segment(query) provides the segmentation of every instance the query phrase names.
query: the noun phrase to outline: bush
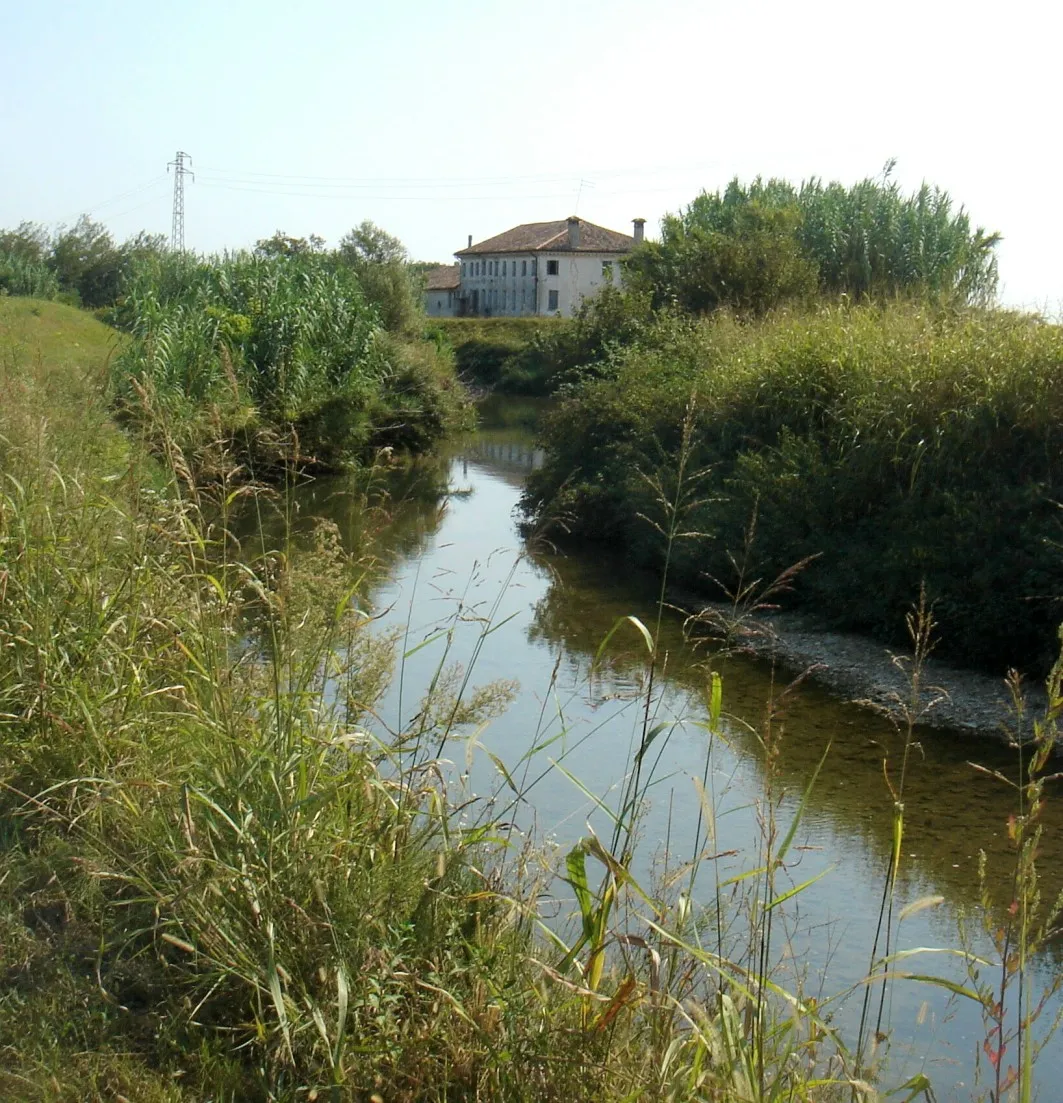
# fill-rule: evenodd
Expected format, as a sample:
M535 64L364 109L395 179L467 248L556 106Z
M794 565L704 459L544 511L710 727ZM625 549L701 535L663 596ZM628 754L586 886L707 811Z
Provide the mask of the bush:
M363 459L375 449L389 444L418 449L425 448L459 421L465 404L449 363L427 346L424 352L385 333L352 272L321 255L271 256L239 254L209 261L183 256L152 257L136 267L130 289L114 316L134 337L112 366L112 390L123 411L139 420L161 419L153 430L171 433L182 448L193 449L213 439L239 437L247 454L279 459L290 446L290 431L296 431L302 462L330 469Z
M432 319L428 332L441 334L453 349L455 366L462 377L476 384L506 390L503 379L508 363L518 356L542 335L549 333L561 323L555 318L515 317L486 319L471 318Z
M740 554L755 516L752 570L768 579L810 554L821 556L798 581L793 599L837 624L896 640L904 638L904 617L925 582L946 649L961 659L996 670L1003 654L1031 669L1046 669L1052 658L1063 585L1059 500L1063 484L1063 328L1002 311L943 311L896 305L887 309L837 308L774 316L750 326L721 315L617 356L610 376L585 381L568 396L544 426L548 464L531 478L525 507L541 519L558 512L576 536L622 542L637 563L659 564L662 552L654 530L642 519L660 512L646 475L667 484L673 473L683 417L692 402L695 427L691 469L708 468L686 528L705 537L683 542L673 556L673 578L705 594L721 597L713 577L727 583L735 573L727 553Z

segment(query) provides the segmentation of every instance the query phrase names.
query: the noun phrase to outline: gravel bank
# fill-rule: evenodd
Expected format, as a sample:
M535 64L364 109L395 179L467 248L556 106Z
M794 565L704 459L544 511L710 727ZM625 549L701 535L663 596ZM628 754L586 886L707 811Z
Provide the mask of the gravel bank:
M795 674L808 670L811 678L846 699L902 718L910 700L911 651L888 648L863 636L825 629L812 618L796 612L746 615L732 635L738 648L775 661ZM921 684L919 724L1007 742L1016 728L1010 693L1003 679L955 667L931 657L924 666ZM1042 715L1048 700L1041 684L1025 685L1028 715ZM684 602L688 608L702 608L702 618L727 622L732 612L729 606ZM1031 735L1031 725L1027 720L1023 736Z

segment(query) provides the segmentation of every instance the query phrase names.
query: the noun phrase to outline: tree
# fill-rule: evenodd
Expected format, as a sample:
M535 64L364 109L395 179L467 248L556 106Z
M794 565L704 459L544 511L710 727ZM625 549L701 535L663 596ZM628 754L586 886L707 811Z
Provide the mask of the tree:
M365 220L351 230L341 240L339 250L342 259L353 267L363 264L373 264L382 265L394 263L406 264L408 260L407 251L400 240L382 229L369 220Z
M703 193L682 214L666 216L662 224L662 241L645 243L631 254L624 268L632 286L649 294L655 307L674 306L693 314L726 307L759 315L785 301L806 296L815 291L818 278L814 264L804 255L797 233L802 218L794 203L775 205L751 198L735 181L723 195Z
M119 294L124 267L122 254L106 227L83 214L72 228L60 228L52 244L50 263L63 291L76 292L84 306L97 307L113 303Z
M47 260L51 247L51 236L47 228L37 223L23 221L13 230L0 230L0 252L18 260L34 264L43 263Z
M289 236L282 230L278 230L269 238L260 239L256 243L254 251L257 255L265 257L282 256L293 257L320 253L324 250L325 242L323 238L313 234L308 238L300 238Z
M411 334L417 331L423 323L423 305L420 279L409 263L407 252L401 241L366 219L341 239L337 255L340 261L355 272L367 300L377 311L384 327L393 332Z
M892 162L878 179L866 179L850 186L811 179L798 188L784 180L758 178L747 186L734 179L722 193L702 193L684 211L664 218L660 243L646 243L631 254L626 266L633 283L651 293L655 306L673 303L689 311L707 311L723 305L758 314L787 299L800 298L812 290L859 299L931 294L965 303L987 301L996 289L997 271L994 250L1001 236L973 226L963 208L955 209L948 194L927 184L907 197L890 178Z

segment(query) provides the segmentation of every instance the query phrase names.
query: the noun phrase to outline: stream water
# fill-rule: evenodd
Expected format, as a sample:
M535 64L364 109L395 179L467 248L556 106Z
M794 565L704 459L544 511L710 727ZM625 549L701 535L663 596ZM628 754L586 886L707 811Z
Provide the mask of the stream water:
M485 407L480 431L394 484L391 518L376 543L389 571L371 597L383 627L398 630L409 655L383 704L382 720L396 731L409 720L440 661L474 663L472 684L515 678L520 684L511 708L478 735L478 746L455 742L444 750L480 797L508 790L490 755L505 763L518 785L541 776L513 816L564 851L592 827L608 836L609 820L587 793L615 808L644 720L646 647L632 625L619 629L596 665L598 646L620 618L631 614L653 629L657 616L653 583L603 555L560 554L528 549L517 534L515 511L525 475L543 460L533 441L534 404L497 400ZM646 761L654 776L642 825L638 876L652 880L692 855L697 843L724 856L702 867L700 892L757 865L769 765L761 741L771 700L780 751L769 783L782 794L778 816L784 832L821 760L785 875L793 885L827 873L788 903L780 940L778 981L823 998L855 986L851 995L829 1006L844 1038L854 1038L891 848L893 798L884 779L884 758L895 778L904 740L889 722L806 683L784 695L787 676L752 658L717 658L685 641L681 615L666 610L659 629L667 667L654 683L653 723L669 721ZM896 949L961 946L961 922L975 951L992 954L982 923L979 853L986 853L987 887L995 901L1010 900L1011 853L1006 826L1015 798L1004 784L971 768L970 759L1015 777L1015 754L996 744L918 730L905 782L904 843L894 912L929 895L943 898L900 922ZM976 1005L933 984L894 980L886 1007L892 1081L925 1069L941 1099L968 1099L988 1083L990 1070L983 1054L980 1088L974 1083L986 1028ZM342 478L311 483L296 493L301 517L329 517L352 547L365 539L359 494ZM1063 864L1063 820L1058 801L1049 803L1040 860L1046 897L1058 890ZM1063 1071L1063 1040L1054 1039L1041 1054L1037 1075L1042 1100L1056 1100ZM960 959L937 952L905 961L904 969L968 982ZM722 675L724 721L718 737L706 730L710 670ZM1034 985L1047 984L1062 965L1058 946L1050 946L1031 966ZM695 780L705 779L715 808L715 841L705 840ZM572 910L561 885L554 923L563 923Z

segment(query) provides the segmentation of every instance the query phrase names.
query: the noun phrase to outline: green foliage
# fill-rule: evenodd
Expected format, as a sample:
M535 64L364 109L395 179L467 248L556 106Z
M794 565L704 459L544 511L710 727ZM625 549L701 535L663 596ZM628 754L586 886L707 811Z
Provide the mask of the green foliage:
M794 562L820 554L799 580L792 598L840 624L895 640L904 638L904 618L924 583L947 651L969 662L999 670L1003 660L1045 670L1052 659L1063 577L1059 555L1063 457L1063 330L1030 317L1006 313L894 306L890 308L825 308L809 313L781 314L749 326L722 315L665 334L616 356L606 377L587 380L566 397L543 429L549 462L530 481L526 507L541 519L556 513L576 536L620 543L640 563L661 564L659 541L641 516L653 516L645 480L671 469L687 405L694 395L696 422L694 466L710 468L705 504L690 524L713 538L709 545L681 545L673 562L673 578L713 597L734 571L727 554L742 548L751 517L755 517L756 575L773 579Z
M277 256L285 256L290 257L323 252L325 242L321 237L311 234L309 238L298 238L287 235L281 230L277 230L272 237L261 239L257 242L254 251L258 255L266 257Z
M69 304L97 308L110 307L120 296L132 266L147 257L160 255L166 248L163 236L140 232L119 246L104 226L83 215L73 227L62 227L53 235L43 226L24 222L12 231L0 231L0 293L62 299Z
M204 261L188 256L152 257L135 267L128 290L114 317L134 338L112 365L112 391L124 411L151 427L156 436L172 434L180 446L193 449L216 437L237 438L246 454L277 458L297 446L297 461L330 468L361 459L382 446L425 448L460 418L463 399L445 356L386 335L352 271L319 254L238 255Z
M866 179L851 187L812 179L797 187L782 179L757 180L746 186L734 179L723 193L702 193L684 210L663 220L661 242L648 242L630 255L625 265L633 285L651 293L656 307L672 303L687 311L702 312L724 306L758 315L787 301L805 299L814 291L859 299L931 294L962 303L985 303L996 288L997 271L994 250L1000 236L972 226L964 210L955 211L949 194L925 184L914 194L906 197L889 177L890 165L880 180Z
M643 723L616 809L594 798L615 826L610 842L590 834L568 852L560 875L574 894L578 925L567 941L540 918L558 903L559 876L535 880L540 856L511 819L528 794L497 759L515 803L452 799L443 776L448 765L420 752L468 734L468 754L509 693L505 685L469 690L469 673L437 671L410 729L375 738L367 729L390 673L392 640L375 638L357 595L373 565L343 551L334 527L320 526L311 545L231 540L233 501L246 495L252 514L264 506L250 487L195 485L175 448L159 466L112 424L100 385L116 334L86 314L50 303L5 299L0 304L0 850L0 1095L11 1100L373 1100L431 1103L462 1099L580 1103L609 1099L819 1102L882 1097L840 1039L830 997L783 990L773 963L792 948L780 912L819 877L793 884L795 846L818 767L796 805L781 784L778 702L770 702L760 739L766 775L757 866L721 882L709 785L715 740L724 738L723 685L714 673L706 719L665 721L656 677L668 659L660 635L665 583L654 629L629 616L615 626L641 641ZM1025 985L1026 956L1052 935L1058 907L1039 907L1035 863L1044 772L1057 734L1061 673L1049 682L1052 705L1022 785L1021 817L1008 826L1018 857L1012 936L999 929L1002 985L941 983L980 1002L991 1022L990 1057L1003 1057L1005 998L1017 984L1022 1078L1028 1095L1039 1006ZM701 810L691 862L651 896L632 876L640 811L658 779L656 756L674 730L699 730L706 742ZM669 558L702 508L698 403L684 402L674 434L679 468L646 482ZM247 314L211 303L211 320L234 342L253 340ZM699 865L716 878L715 906L698 909L691 891ZM933 1098L922 1072L884 1096ZM746 338L724 327L702 344L732 351ZM884 987L906 951L876 960ZM498 626L481 614L481 647Z
M662 221L661 242L648 242L634 251L625 263L625 273L633 286L651 295L655 308L671 306L690 313L704 313L724 306L757 315L789 300L808 298L816 290L816 271L813 262L804 254L797 232L802 217L795 205L773 206L741 190L735 181L723 196L703 193L681 216L669 215Z
M557 318L517 317L513 318L441 318L431 320L429 332L440 333L453 349L457 368L462 377L482 386L498 387L500 391L510 390L509 365L530 346L555 329L560 324ZM517 388L513 389L518 393L526 393Z
M366 300L377 312L385 328L392 332L412 336L417 334L423 326L423 306L420 277L410 264L405 248L398 239L366 219L341 239L336 256L339 263L347 267L356 275Z
M572 319L554 319L554 324L536 331L529 342L506 361L500 374L500 389L512 393L549 395L587 371L604 371L609 360L626 346L637 344L652 327L654 319L649 295L607 286L595 296L584 301Z
M51 269L42 261L28 258L17 252L6 252L0 246L0 295L28 296L40 299L55 299L59 293L59 283Z

